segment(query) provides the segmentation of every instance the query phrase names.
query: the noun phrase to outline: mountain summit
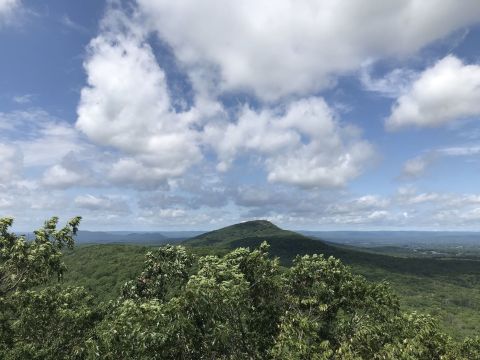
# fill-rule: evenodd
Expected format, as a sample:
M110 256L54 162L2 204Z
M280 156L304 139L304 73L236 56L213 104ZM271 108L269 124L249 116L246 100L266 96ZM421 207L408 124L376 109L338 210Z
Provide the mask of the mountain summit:
M267 240L267 238L289 235L294 237L302 235L282 229L267 220L254 220L240 223L202 234L187 241L188 244L194 246L223 246L230 247L231 243L241 241L245 239L260 238Z

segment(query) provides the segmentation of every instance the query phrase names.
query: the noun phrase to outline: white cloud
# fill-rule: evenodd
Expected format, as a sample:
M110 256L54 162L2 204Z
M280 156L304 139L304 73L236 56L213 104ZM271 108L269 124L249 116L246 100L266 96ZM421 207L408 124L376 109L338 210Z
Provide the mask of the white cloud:
M23 158L20 150L16 147L6 144L0 143L0 184L8 183L13 180L18 178L23 167Z
M104 195L98 196L88 194L77 196L74 200L74 204L81 209L85 209L93 211L103 211L111 213L129 213L130 211L129 206L125 200L117 197L107 196Z
M373 78L371 72L371 66L364 66L360 72L360 79L364 89L369 91L378 93L383 96L396 98L406 92L408 88L411 84L419 75L413 70L397 68L379 78Z
M467 158L477 156L480 152L480 146L476 144L464 144L462 145L452 146L448 147L433 149L426 151L420 155L413 158L409 159L404 163L400 177L402 180L410 180L418 178L424 175L428 169L435 162L451 157L465 157Z
M85 180L82 175L76 172L57 164L51 167L46 170L43 176L43 184L50 187L64 188L81 185L81 183Z
M90 186L99 185L99 182L95 178L94 170L96 165L92 159L88 159L81 161L74 152L68 154L62 159L60 163L54 165L46 169L43 174L42 180L42 184L49 188L66 189L66 188L82 186Z
M49 166L59 162L65 156L71 152L79 152L88 148L87 144L81 140L78 133L71 124L56 118L44 111L38 110L20 111L16 111L8 113L0 113L0 128L2 131L0 134L0 139L13 145L19 148L23 155L25 166Z
M438 201L441 197L439 194L435 193L421 193L419 194L414 196L409 199L408 198L408 203L413 204L417 204L421 203Z
M402 176L406 178L415 178L419 177L424 174L427 168L431 162L431 158L424 156L419 156L408 160L404 163L402 172Z
M0 209L6 209L12 207L14 203L14 200L12 196L2 194L0 197Z
M162 218L174 218L185 217L186 215L186 211L181 209L161 209L156 215Z
M71 152L79 152L88 148L88 145L82 142L72 126L66 123L61 124L49 124L38 132L36 138L32 139L22 139L15 142L21 147L24 154L25 165L32 166L41 166L50 165L58 161Z
M368 0L357 2L346 0L278 0L274 2L263 0L228 1L222 0L197 1L193 0L137 0L141 10L162 39L172 46L176 56L188 69L190 73L200 72L210 81L217 81L220 91L241 90L251 90L262 99L273 100L292 94L308 94L331 85L335 76L357 69L365 62L384 57L410 54L430 43L446 36L455 30L480 21L480 3L476 0L464 0L460 7L456 0L415 0L411 1L397 0Z
M363 219L370 218L371 214L375 213L380 214L387 213L386 209L390 204L390 199L371 194L369 195L365 195L357 198L345 199L336 199L325 207L324 215L331 218L345 219L341 221L344 222L348 219L352 218L358 219L362 218Z
M157 63L151 48L143 38L144 34L131 20L124 18L122 14L112 10L104 21L102 33L90 42L88 51L89 55L84 65L87 73L88 86L82 89L76 126L97 144L112 147L125 156L113 166L112 174L114 178L124 179L130 177L132 181L142 181L141 172L152 172L155 181L162 181L181 174L194 164L200 160L202 156L198 146L197 133L190 128L196 117L196 109L178 114L172 107L164 73ZM126 31L120 30L127 27Z
M10 22L15 10L20 6L20 1L18 0L0 0L0 28L3 24L7 24Z
M399 97L392 109L392 113L385 122L388 130L397 130L406 126L429 127L439 126L456 120L480 115L480 65L467 65L455 56L449 55L439 61L431 67L425 70L411 86L408 92Z
M395 209L390 199L376 195L366 195L356 198L340 198L332 199L333 203L327 204L324 210L317 211L320 223L326 224L349 225L382 225L395 222L399 218L395 214Z
M166 168L155 166L151 166L145 165L141 162L136 160L135 158L130 157L128 158L121 158L113 164L109 171L108 176L112 181L114 183L121 185L133 186L139 189L153 189L165 184L169 178L182 175L185 170L183 167L173 168Z
M443 148L436 151L440 154L448 156L467 156L478 155L480 152L480 146L476 145L462 145L464 146L459 146Z
M360 197L353 200L353 204L355 204L357 208L367 209L378 208L384 208L389 205L389 200L385 198L383 198L377 195L365 195Z
M319 141L313 141L307 145L303 145L293 152L270 158L267 162L269 171L268 180L275 182L282 182L296 185L304 187L334 187L343 186L363 172L364 167L373 156L373 151L371 146L368 142L355 140L350 143L343 143L339 139L340 143L335 146L325 149L323 144ZM341 137L341 134L331 134Z
M130 18L119 10L110 9L104 20L101 33L90 43L88 56L85 66L88 78L88 86L83 89L78 110L77 128L98 144L111 147L120 152L120 159L112 164L109 176L115 183L130 185L145 189L160 185L169 179L180 176L203 158L201 147L207 145L214 148L220 161L217 169L225 171L239 154L246 153L262 158L268 173L268 180L307 187L342 186L361 173L365 164L373 155L372 145L361 139L358 129L340 123L333 112L321 98L311 98L291 102L286 109L277 107L253 110L247 105L237 113L238 119L232 122L227 120L221 106L202 91L195 95L195 102L192 108L183 112L174 111L170 97L165 74L158 64L151 48L145 40L148 32L135 13Z
M343 186L362 172L363 168L373 155L373 147L366 141L361 139L358 129L341 124L334 113L322 98L309 98L293 102L284 110L278 108L255 111L247 107L242 110L236 123L207 125L205 129L205 138L216 150L220 161L219 168L224 171L239 153L251 152L264 156L269 181L286 183L306 187L328 187Z
M412 205L417 206L422 204L426 204L430 205L435 204L450 204L454 201L458 201L460 197L457 195L445 193L431 192L419 192L415 187L409 186L404 186L399 188L395 196L395 200L397 204L404 205Z

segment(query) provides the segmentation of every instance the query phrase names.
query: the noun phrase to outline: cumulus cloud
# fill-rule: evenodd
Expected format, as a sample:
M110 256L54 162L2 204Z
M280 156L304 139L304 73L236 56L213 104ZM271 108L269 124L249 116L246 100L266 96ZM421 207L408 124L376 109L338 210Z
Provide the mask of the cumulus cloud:
M371 144L361 138L358 129L352 126L341 124L333 111L322 98L309 98L290 103L285 109L274 108L257 111L247 107L242 110L236 123L206 125L205 130L205 138L216 150L220 160L219 169L226 170L237 155L243 152L255 152L264 156L269 181L286 183L306 187L328 187L343 186L362 172L365 165L374 156Z
M80 161L73 152L65 156L59 164L56 164L46 169L43 175L42 184L48 187L53 188L65 189L71 187L86 186L90 186L95 184L94 174L93 173L91 164Z
M480 65L475 64L469 65L465 64L457 57L449 55L421 73L418 79L414 81L409 90L398 98L392 109L391 115L386 119L386 127L390 130L397 130L408 126L427 127L436 127L461 119L472 117L480 115Z
M217 170L228 171L238 158L245 155L263 165L268 181L306 188L342 187L362 173L374 155L373 148L356 127L343 123L320 96L284 101L284 106L263 104L255 108L247 103L237 111L227 115L218 100L221 96L237 90L252 92L267 100L274 100L286 95L310 93L329 85L335 76L356 69L367 61L371 63L378 57L408 54L462 26L475 22L480 9L476 2L468 2L462 10L450 0L434 7L433 2L409 3L398 2L386 4L371 0L362 6L362 11L345 2L295 2L282 0L271 7L262 2L235 3L210 0L200 6L195 2L184 0L176 2L137 0L138 7L126 12L113 6L109 8L101 26L99 35L90 42L84 67L87 75L87 85L82 90L76 127L98 145L107 147L117 154L107 172L108 179L120 186L126 185L146 190L163 186L173 178L184 176L213 149L218 159ZM160 66L148 41L152 28L171 49L194 87L193 104L177 108L168 87L167 74ZM392 95L387 88L414 74L404 70L391 72L383 79L375 79L365 72L364 83L370 90ZM201 197L194 195L187 202L192 206ZM226 193L224 189L211 196L216 199ZM56 164L49 171L60 171L60 165ZM208 12L209 26L202 25ZM409 21L414 24L405 29L402 24ZM333 41L332 33L338 33L340 38ZM403 91L403 84L396 91ZM276 61L281 53L282 61Z
M192 0L137 0L139 6L161 38L171 45L178 59L193 72L200 70L209 74L208 79L218 81L221 91L252 90L262 99L273 100L290 94L306 94L330 86L335 76L357 69L365 62L384 57L410 54L435 40L443 38L454 30L479 21L480 15L480 3L475 0L464 1L460 7L456 0L448 0L440 2L434 0L394 1L371 0L359 2L344 0L307 0L303 1L283 0L273 2L262 0L229 1L217 0L198 1Z
M111 8L104 20L101 33L89 45L89 55L85 64L88 85L82 91L78 112L77 128L98 144L111 147L119 151L120 157L112 166L108 176L117 184L127 184L146 189L153 188L172 178L180 176L203 158L202 147L208 146L214 149L219 159L218 170L226 171L239 154L248 153L262 158L268 173L268 180L307 187L342 186L361 173L365 164L373 155L372 146L361 138L358 129L342 124L322 98L309 98L292 102L284 108L276 107L254 110L247 104L229 120L216 101L205 97L201 91L190 109L178 112L173 108L165 73L157 62L152 49L146 40L148 32L139 19L139 14L127 15L120 10Z
M77 185L81 185L81 183L84 179L80 174L70 169L68 169L61 165L54 165L46 170L43 177L43 184L48 186L53 187L65 188Z
M186 169L182 167L174 168L167 168L156 165L149 164L145 164L138 160L132 157L122 157L114 162L108 173L109 179L115 184L127 186L132 186L138 189L151 190L165 185L168 179L174 176L182 175Z
M297 185L304 187L333 187L344 186L351 180L359 175L364 170L363 166L372 158L373 152L369 143L364 141L355 141L349 145L338 144L338 147L334 147L324 150L323 145L316 141L302 146L292 153L280 155L270 159L267 162L269 172L268 179L273 182L282 182Z
M123 182L150 181L160 182L183 173L193 164L202 158L195 132L191 128L194 117L193 110L189 112L177 113L172 107L164 72L158 65L151 48L145 40L143 31L130 19L120 12L111 10L104 22L102 33L90 42L85 67L88 85L82 90L76 126L93 141L98 144L111 147L119 151L124 155L113 167L111 177Z
M360 73L364 88L384 96L400 98L407 95L425 74L399 68L380 77L373 67L362 67L384 57L408 55L461 27L474 23L480 18L480 3L468 0L461 7L453 0L438 2L432 0L392 1L368 0L358 4L347 1L280 0L276 2L246 0L242 2L207 0L201 3L190 0L166 1L135 0L138 5L124 10L117 7L120 2L111 2L98 34L88 45L84 67L88 81L81 93L75 130L65 125L61 136L63 123L56 122L43 137L57 141L58 154L48 156L32 146L25 157L27 164L42 163L43 177L38 184L58 193L72 186L96 186L87 181L101 177L112 190L125 192L125 196L89 194L69 197L75 209L90 211L100 224L102 215L111 212L138 226L181 225L201 227L260 216L288 224L391 226L418 221L419 209L428 209L428 219L449 200L442 195L425 191L401 195L351 195L345 186L363 172L375 156L375 149L358 128L342 121L336 112L317 92L331 86L339 75ZM80 153L86 149L85 137L96 145L97 152L107 153L101 165L90 173L80 166L71 166L62 159L70 152ZM174 75L152 41L153 30L176 62ZM406 162L404 172L418 177L428 164L423 157ZM177 69L191 88L184 100L173 84ZM238 179L245 167L256 174ZM133 203L132 213L115 213ZM231 105L237 93L241 93L239 106ZM69 139L69 146L59 142L62 137ZM214 175L210 178L204 168L209 168ZM0 122L2 130L11 125Z

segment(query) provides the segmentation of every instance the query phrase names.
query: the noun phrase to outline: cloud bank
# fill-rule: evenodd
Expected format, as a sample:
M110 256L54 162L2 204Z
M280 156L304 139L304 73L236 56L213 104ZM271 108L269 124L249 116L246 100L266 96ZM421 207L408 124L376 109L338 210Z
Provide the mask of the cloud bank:
M332 86L336 76L357 70L364 62L392 56L408 56L431 42L442 38L455 30L477 22L480 16L480 4L475 0L462 1L462 7L454 0L437 1L433 0L394 1L368 0L359 2L346 0L278 0L274 2L266 0L227 1L221 0L209 0L200 2L193 0L137 0L139 7L158 36L170 45L179 61L191 72L203 72L208 80L217 83L219 92L244 90L252 91L260 98L270 101L291 95L304 95Z

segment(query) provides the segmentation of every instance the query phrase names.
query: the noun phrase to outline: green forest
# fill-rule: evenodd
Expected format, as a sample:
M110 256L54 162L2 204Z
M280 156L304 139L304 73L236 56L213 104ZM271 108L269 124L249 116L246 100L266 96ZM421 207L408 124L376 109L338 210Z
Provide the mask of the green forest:
M189 239L179 245L141 246L123 244L74 246L80 218L74 218L63 227L58 227L58 218L52 218L29 240L10 231L14 219L0 219L0 358L5 359L423 359L480 359L480 340L478 336L479 270L476 260L447 260L404 258L369 253L314 240L263 221L246 222Z

